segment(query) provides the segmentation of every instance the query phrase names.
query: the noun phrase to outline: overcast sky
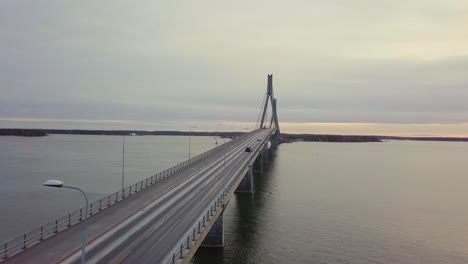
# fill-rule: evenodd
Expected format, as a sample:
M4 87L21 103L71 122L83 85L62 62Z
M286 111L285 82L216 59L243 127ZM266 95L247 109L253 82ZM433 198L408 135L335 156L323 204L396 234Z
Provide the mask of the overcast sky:
M267 74L273 72L275 95L278 99L278 115L286 131L368 134L385 127L393 126L396 134L468 135L468 24L468 0L408 0L244 1L165 1L147 0L131 1L1 0L0 8L0 127L19 127L32 122L35 127L56 127L66 123L66 127L100 128L106 124L117 125L131 124L132 128L153 129L184 128L188 122L199 124L201 130L210 128L218 122L247 122L256 120L265 91ZM436 128L446 124L442 130Z

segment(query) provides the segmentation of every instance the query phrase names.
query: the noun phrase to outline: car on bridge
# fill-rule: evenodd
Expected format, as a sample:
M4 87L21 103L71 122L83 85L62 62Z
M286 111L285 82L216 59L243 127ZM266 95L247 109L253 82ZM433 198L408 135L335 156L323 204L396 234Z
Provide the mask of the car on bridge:
M250 147L246 147L245 152L251 152L251 148Z

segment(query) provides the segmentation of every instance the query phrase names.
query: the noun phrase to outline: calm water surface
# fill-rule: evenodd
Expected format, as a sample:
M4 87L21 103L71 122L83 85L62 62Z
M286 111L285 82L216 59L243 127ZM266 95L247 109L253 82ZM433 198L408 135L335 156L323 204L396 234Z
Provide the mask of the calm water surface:
M193 261L198 264L231 263L421 263L437 264L468 263L468 178L465 174L467 169L468 143L392 141L384 143L342 144L326 143L297 143L280 145L264 174L255 174L254 194L234 195L225 213L225 247L221 249L201 249ZM62 179L69 184L83 187L94 199L120 189L122 137L104 136L76 136L55 135L41 138L0 137L0 234L0 242L81 206L83 199L72 191L41 187L42 182L50 178ZM126 168L127 183L131 184L188 158L186 137L149 137L127 137ZM194 153L200 153L214 147L215 139L208 137L192 137L192 149Z
M468 263L468 185L467 168L468 144L462 143L394 141L383 143L302 143L284 144L280 146L266 173L255 175L255 194L236 195L225 211L225 248L221 250L203 249L196 254L195 263L298 263L409 263L446 264Z

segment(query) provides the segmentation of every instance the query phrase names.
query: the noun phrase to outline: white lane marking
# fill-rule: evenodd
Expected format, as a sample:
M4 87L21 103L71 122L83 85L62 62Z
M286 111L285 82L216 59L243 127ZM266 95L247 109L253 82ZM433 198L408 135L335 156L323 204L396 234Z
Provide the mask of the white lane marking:
M117 264L121 263L132 251L131 250L129 251L122 256L116 263Z

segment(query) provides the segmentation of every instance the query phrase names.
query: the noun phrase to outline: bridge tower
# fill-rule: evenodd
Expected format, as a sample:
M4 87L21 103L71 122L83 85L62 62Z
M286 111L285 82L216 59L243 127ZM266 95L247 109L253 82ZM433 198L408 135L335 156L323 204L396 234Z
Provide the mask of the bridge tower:
M276 105L277 100L274 98L273 85L273 75L268 73L267 91L265 103L263 109L262 118L260 124L260 128L263 128L266 121L267 112L269 103L271 104L271 111L272 113L269 128L274 128L274 132L270 138L271 145L269 146L268 142L265 142L253 164L249 165L248 170L240 182L235 190L235 193L253 193L253 179L254 167L258 167L259 172L263 173L263 166L265 162L268 162L270 152L274 150L279 143L280 131ZM224 205L222 210L215 222L209 227L209 230L201 244L204 247L224 247Z
M275 134L272 139L271 144L272 144L270 148L275 149L278 144L279 144L280 130L278 118L277 113L277 101L274 97L273 86L273 76L272 74L268 74L267 81L267 95L263 109L262 118L260 124L260 128L264 128L265 119L268 108L269 103L271 103L272 111L272 113L269 127L272 129L273 125L276 130Z

